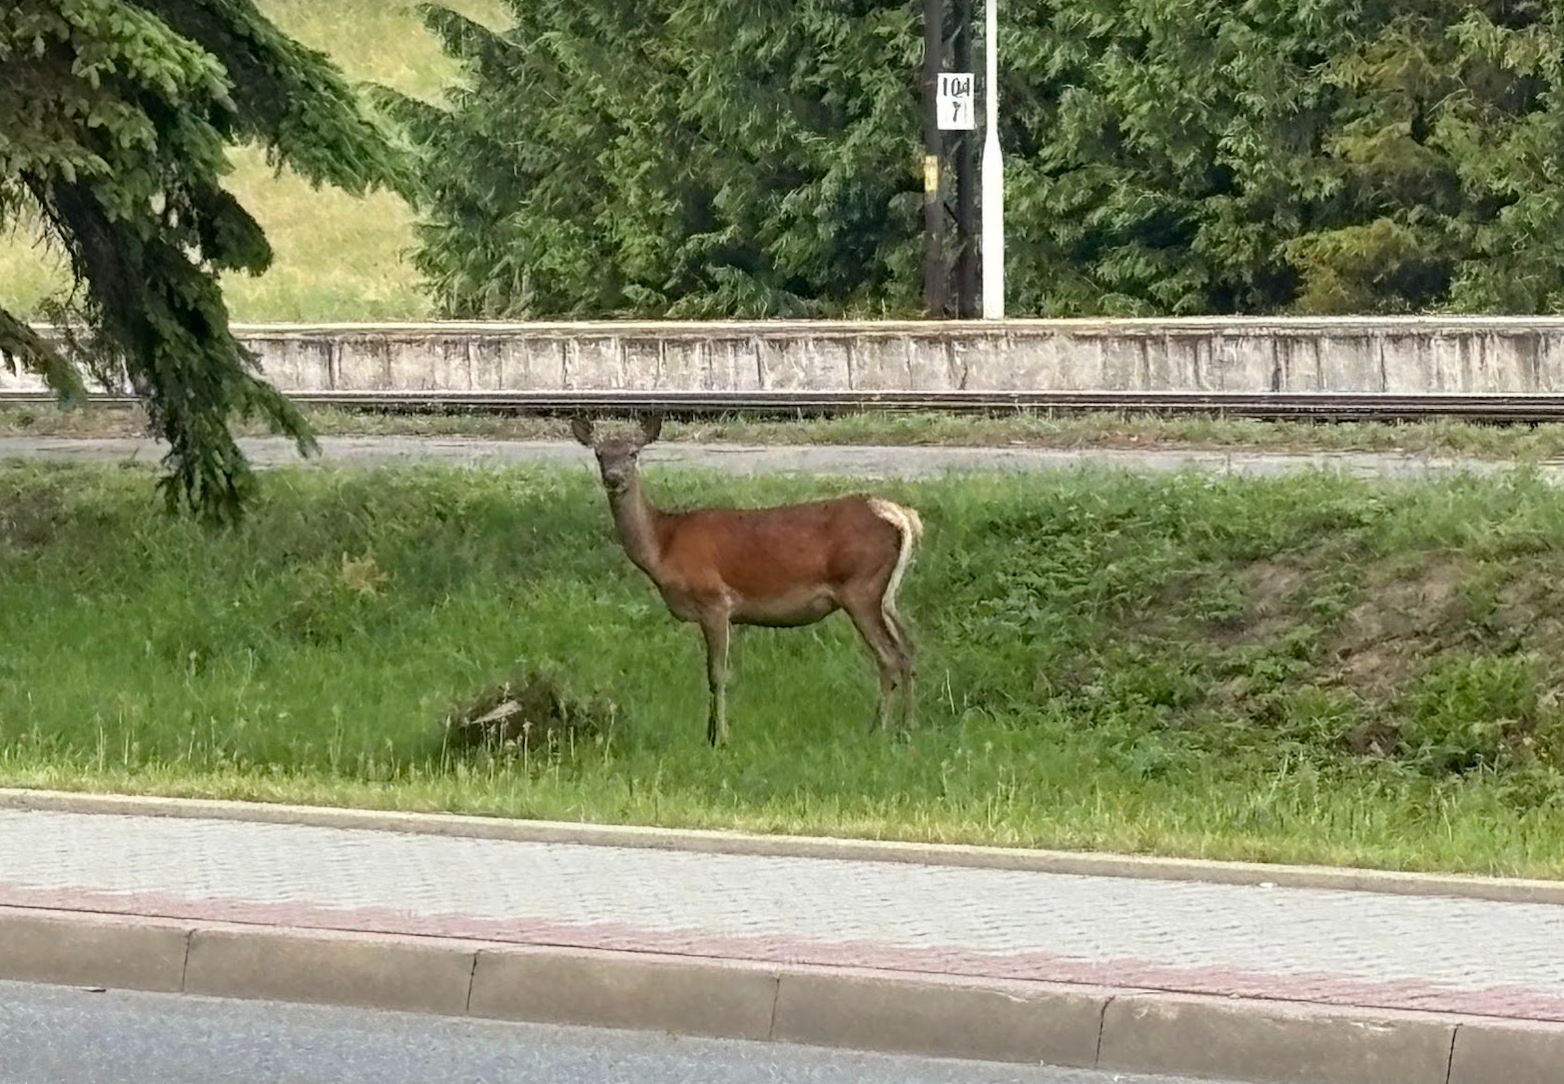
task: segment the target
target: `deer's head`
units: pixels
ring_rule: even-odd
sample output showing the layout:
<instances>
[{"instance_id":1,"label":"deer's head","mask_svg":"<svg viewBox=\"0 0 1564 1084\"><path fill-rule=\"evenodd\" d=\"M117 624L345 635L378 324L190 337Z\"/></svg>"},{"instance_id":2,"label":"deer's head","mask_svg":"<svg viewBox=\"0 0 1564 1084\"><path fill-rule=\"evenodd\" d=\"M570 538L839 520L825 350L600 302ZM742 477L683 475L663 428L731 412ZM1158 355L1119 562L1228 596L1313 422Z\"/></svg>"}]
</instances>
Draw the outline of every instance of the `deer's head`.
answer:
<instances>
[{"instance_id":1,"label":"deer's head","mask_svg":"<svg viewBox=\"0 0 1564 1084\"><path fill-rule=\"evenodd\" d=\"M596 435L592 420L578 416L571 421L572 433L581 444L593 450L597 458L604 485L610 494L618 494L627 489L637 474L639 453L645 446L658 438L661 427L661 415L653 414L639 419L639 432L627 437L610 438Z\"/></svg>"}]
</instances>

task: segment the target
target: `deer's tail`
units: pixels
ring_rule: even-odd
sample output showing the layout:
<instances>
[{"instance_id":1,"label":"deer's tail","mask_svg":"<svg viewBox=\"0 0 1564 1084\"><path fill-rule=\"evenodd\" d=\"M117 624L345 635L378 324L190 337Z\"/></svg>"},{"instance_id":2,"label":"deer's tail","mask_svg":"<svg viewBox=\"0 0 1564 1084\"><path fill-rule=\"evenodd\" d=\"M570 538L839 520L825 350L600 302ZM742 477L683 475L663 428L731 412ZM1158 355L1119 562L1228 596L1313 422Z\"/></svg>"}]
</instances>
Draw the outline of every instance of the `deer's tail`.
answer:
<instances>
[{"instance_id":1,"label":"deer's tail","mask_svg":"<svg viewBox=\"0 0 1564 1084\"><path fill-rule=\"evenodd\" d=\"M871 498L868 503L873 513L896 528L900 536L899 552L882 601L882 609L889 615L894 615L896 597L906 572L913 560L916 545L923 535L923 526L920 515L912 508L879 498Z\"/></svg>"}]
</instances>

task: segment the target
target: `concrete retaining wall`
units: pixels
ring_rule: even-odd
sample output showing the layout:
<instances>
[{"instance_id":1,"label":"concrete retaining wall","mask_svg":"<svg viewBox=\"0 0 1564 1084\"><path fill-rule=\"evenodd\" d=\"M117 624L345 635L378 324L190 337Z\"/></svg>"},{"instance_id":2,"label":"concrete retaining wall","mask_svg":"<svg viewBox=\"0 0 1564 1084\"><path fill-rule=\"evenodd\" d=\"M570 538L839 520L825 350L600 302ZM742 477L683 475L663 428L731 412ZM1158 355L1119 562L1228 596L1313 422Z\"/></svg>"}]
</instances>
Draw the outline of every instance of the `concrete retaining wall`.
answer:
<instances>
[{"instance_id":1,"label":"concrete retaining wall","mask_svg":"<svg viewBox=\"0 0 1564 1084\"><path fill-rule=\"evenodd\" d=\"M466 323L315 325L236 325L235 332L261 357L267 376L283 390L1006 390L1426 393L1539 393L1564 391L1564 318L1409 318L1084 320L977 322L710 322ZM0 388L36 388L36 380L0 369Z\"/></svg>"}]
</instances>

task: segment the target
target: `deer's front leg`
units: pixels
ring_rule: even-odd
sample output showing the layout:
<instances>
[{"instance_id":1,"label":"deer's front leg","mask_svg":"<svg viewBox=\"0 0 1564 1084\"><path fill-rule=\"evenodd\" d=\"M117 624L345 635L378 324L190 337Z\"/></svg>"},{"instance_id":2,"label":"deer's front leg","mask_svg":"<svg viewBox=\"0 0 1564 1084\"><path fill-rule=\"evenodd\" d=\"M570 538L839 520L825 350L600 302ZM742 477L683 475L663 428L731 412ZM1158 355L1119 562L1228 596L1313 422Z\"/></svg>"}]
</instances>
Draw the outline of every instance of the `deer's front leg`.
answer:
<instances>
[{"instance_id":1,"label":"deer's front leg","mask_svg":"<svg viewBox=\"0 0 1564 1084\"><path fill-rule=\"evenodd\" d=\"M725 701L725 690L730 629L727 614L702 615L700 622L706 646L709 693L708 741L713 747L727 743L728 734Z\"/></svg>"}]
</instances>

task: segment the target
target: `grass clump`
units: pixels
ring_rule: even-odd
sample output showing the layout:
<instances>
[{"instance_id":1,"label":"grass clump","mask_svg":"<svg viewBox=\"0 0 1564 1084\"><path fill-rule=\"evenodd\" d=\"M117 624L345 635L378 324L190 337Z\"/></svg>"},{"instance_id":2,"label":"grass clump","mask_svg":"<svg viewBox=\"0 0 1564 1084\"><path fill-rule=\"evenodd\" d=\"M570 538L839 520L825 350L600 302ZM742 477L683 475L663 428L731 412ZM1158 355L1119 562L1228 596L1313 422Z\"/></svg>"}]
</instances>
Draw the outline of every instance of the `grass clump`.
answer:
<instances>
[{"instance_id":1,"label":"grass clump","mask_svg":"<svg viewBox=\"0 0 1564 1084\"><path fill-rule=\"evenodd\" d=\"M522 666L508 679L489 686L454 706L443 719L449 742L458 747L508 751L558 753L582 741L605 738L613 732L618 713L617 705L605 698L576 691L559 665Z\"/></svg>"},{"instance_id":2,"label":"grass clump","mask_svg":"<svg viewBox=\"0 0 1564 1084\"><path fill-rule=\"evenodd\" d=\"M714 754L703 742L706 692L699 635L677 622L613 541L599 485L586 469L271 471L249 522L221 536L160 515L141 469L0 467L0 779L8 783L639 823L1564 876L1564 588L1554 573L1564 533L1564 499L1528 473L1380 487L1324 472L1268 479L1080 471L1023 476L972 475L882 488L921 512L928 532L901 599L920 643L920 729L903 743L868 732L876 692L871 667L843 618L798 630L744 630L733 647L732 745ZM857 488L853 482L776 477L746 480L652 469L651 493L665 504L762 503ZM526 743L461 745L440 721L478 718L536 688Z\"/></svg>"}]
</instances>

